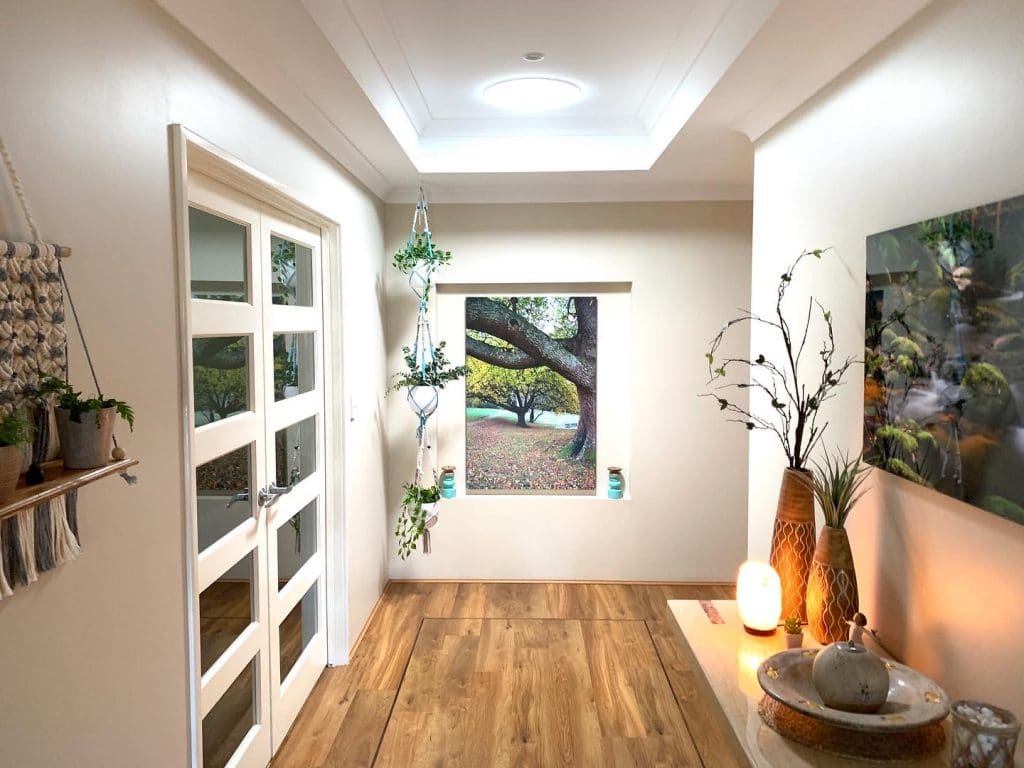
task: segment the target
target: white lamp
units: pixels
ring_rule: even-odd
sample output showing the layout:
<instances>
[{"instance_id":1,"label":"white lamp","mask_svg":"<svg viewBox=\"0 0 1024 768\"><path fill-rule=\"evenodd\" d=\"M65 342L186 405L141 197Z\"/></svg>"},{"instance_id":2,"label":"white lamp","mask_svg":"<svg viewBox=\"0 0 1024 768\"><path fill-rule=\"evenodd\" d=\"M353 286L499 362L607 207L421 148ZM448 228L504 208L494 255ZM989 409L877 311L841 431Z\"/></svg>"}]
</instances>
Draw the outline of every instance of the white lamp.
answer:
<instances>
[{"instance_id":1,"label":"white lamp","mask_svg":"<svg viewBox=\"0 0 1024 768\"><path fill-rule=\"evenodd\" d=\"M747 561L741 565L737 578L736 597L739 617L748 633L758 635L771 635L776 631L782 612L781 583L778 573L768 564L760 561Z\"/></svg>"}]
</instances>

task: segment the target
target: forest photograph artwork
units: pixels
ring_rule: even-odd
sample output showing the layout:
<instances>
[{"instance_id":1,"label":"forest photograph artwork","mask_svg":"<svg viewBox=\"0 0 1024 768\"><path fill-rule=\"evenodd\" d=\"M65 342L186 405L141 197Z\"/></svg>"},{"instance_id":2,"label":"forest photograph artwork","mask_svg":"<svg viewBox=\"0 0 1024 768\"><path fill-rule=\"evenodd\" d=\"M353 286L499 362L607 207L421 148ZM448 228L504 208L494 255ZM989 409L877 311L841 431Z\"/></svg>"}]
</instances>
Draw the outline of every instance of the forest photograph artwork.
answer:
<instances>
[{"instance_id":1,"label":"forest photograph artwork","mask_svg":"<svg viewBox=\"0 0 1024 768\"><path fill-rule=\"evenodd\" d=\"M597 297L539 296L472 297L466 298L466 483L468 492L591 494L596 490L596 433Z\"/></svg>"},{"instance_id":2,"label":"forest photograph artwork","mask_svg":"<svg viewBox=\"0 0 1024 768\"><path fill-rule=\"evenodd\" d=\"M865 390L865 455L870 462L905 479L937 490L1024 525L1024 237L1024 197L1018 197L876 234L867 239Z\"/></svg>"}]
</instances>

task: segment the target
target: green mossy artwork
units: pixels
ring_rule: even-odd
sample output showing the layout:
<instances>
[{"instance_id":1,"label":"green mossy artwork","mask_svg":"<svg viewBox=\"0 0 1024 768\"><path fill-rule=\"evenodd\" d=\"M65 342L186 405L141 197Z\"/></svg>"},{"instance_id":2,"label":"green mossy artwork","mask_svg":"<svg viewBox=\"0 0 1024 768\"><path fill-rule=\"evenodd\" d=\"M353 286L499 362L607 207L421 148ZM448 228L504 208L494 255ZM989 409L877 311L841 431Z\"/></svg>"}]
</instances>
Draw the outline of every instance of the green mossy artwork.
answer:
<instances>
[{"instance_id":1,"label":"green mossy artwork","mask_svg":"<svg viewBox=\"0 0 1024 768\"><path fill-rule=\"evenodd\" d=\"M930 487L1012 521L1024 523L1024 211L1024 195L906 226L867 237L865 364L864 453L868 462L914 483Z\"/></svg>"}]
</instances>

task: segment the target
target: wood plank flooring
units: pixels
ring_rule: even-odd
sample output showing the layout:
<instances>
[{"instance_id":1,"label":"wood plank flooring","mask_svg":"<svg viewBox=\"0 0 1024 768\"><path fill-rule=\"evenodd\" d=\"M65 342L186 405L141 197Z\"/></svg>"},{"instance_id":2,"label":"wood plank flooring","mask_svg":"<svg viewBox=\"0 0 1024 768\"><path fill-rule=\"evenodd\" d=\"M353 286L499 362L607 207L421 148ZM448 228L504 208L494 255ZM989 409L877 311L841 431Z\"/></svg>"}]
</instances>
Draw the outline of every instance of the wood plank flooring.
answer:
<instances>
[{"instance_id":1,"label":"wood plank flooring","mask_svg":"<svg viewBox=\"0 0 1024 768\"><path fill-rule=\"evenodd\" d=\"M673 634L667 599L730 599L731 588L711 586L549 583L392 583L385 592L348 666L325 671L272 764L273 768L475 768L666 767L736 768L718 724L706 709Z\"/></svg>"}]
</instances>

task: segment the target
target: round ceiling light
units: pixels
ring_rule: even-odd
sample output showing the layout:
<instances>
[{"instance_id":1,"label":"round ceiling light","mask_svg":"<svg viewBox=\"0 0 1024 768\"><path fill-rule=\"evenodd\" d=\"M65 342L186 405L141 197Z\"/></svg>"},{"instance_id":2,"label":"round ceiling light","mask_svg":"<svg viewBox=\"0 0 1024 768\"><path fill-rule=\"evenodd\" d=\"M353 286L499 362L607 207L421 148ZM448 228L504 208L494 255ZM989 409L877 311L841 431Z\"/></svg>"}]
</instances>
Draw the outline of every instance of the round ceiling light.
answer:
<instances>
[{"instance_id":1,"label":"round ceiling light","mask_svg":"<svg viewBox=\"0 0 1024 768\"><path fill-rule=\"evenodd\" d=\"M483 92L484 99L492 105L502 109L521 112L539 112L561 108L579 101L583 96L582 91L578 85L569 81L552 78L525 77L501 81L487 86Z\"/></svg>"},{"instance_id":2,"label":"round ceiling light","mask_svg":"<svg viewBox=\"0 0 1024 768\"><path fill-rule=\"evenodd\" d=\"M544 52L536 51L531 51L524 54L522 58L528 62L539 62L544 60L545 56Z\"/></svg>"}]
</instances>

